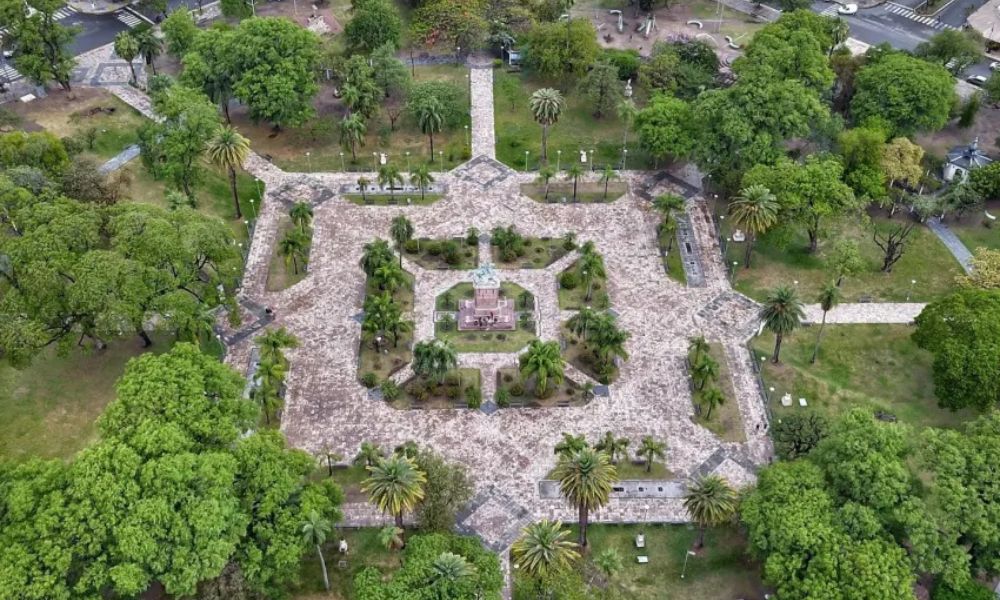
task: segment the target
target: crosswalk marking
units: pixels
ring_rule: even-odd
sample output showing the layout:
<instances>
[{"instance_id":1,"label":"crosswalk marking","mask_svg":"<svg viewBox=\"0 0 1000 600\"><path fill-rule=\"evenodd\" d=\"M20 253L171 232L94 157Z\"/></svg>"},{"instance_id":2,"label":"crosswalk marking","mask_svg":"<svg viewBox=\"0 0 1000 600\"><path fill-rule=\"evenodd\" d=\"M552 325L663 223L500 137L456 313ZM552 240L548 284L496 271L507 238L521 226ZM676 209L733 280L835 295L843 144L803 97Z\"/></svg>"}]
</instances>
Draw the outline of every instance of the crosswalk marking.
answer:
<instances>
[{"instance_id":1,"label":"crosswalk marking","mask_svg":"<svg viewBox=\"0 0 1000 600\"><path fill-rule=\"evenodd\" d=\"M0 81L13 82L18 80L22 78L23 76L11 66L6 64L2 64L4 65L0 65Z\"/></svg>"},{"instance_id":2,"label":"crosswalk marking","mask_svg":"<svg viewBox=\"0 0 1000 600\"><path fill-rule=\"evenodd\" d=\"M827 17L837 16L837 5L834 5L827 8L820 13L820 16Z\"/></svg>"},{"instance_id":3,"label":"crosswalk marking","mask_svg":"<svg viewBox=\"0 0 1000 600\"><path fill-rule=\"evenodd\" d=\"M931 28L939 30L948 29L957 30L958 28L940 21L935 18L917 14L910 8L889 2L884 5L887 11L904 17L927 26Z\"/></svg>"},{"instance_id":4,"label":"crosswalk marking","mask_svg":"<svg viewBox=\"0 0 1000 600\"><path fill-rule=\"evenodd\" d=\"M55 20L62 20L74 15L77 11L71 7L65 6L57 10L53 15Z\"/></svg>"},{"instance_id":5,"label":"crosswalk marking","mask_svg":"<svg viewBox=\"0 0 1000 600\"><path fill-rule=\"evenodd\" d=\"M130 12L122 10L115 13L116 18L130 28L134 28L142 23L143 21Z\"/></svg>"}]
</instances>

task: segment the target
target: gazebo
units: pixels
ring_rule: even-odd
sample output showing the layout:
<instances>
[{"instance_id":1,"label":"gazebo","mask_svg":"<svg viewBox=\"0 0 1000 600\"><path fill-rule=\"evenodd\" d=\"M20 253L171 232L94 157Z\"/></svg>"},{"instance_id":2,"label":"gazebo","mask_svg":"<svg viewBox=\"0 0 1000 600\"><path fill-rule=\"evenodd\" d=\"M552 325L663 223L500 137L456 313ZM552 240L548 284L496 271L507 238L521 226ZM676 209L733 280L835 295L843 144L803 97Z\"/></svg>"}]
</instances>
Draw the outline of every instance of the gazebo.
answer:
<instances>
[{"instance_id":1,"label":"gazebo","mask_svg":"<svg viewBox=\"0 0 1000 600\"><path fill-rule=\"evenodd\" d=\"M947 162L944 166L943 171L944 180L948 182L955 180L964 181L970 171L987 165L994 161L979 149L977 137L971 144L953 147L947 154Z\"/></svg>"}]
</instances>

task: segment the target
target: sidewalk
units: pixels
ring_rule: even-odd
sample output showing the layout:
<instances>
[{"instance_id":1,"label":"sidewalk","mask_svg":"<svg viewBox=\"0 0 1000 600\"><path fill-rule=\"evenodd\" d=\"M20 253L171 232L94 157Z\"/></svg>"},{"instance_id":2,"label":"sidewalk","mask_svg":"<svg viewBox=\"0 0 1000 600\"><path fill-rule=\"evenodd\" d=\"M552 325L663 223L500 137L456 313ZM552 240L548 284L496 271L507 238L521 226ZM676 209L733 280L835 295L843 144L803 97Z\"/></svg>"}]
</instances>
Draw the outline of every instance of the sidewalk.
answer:
<instances>
[{"instance_id":1,"label":"sidewalk","mask_svg":"<svg viewBox=\"0 0 1000 600\"><path fill-rule=\"evenodd\" d=\"M132 3L128 0L124 0L119 2L115 2L107 0L68 0L67 5L79 13L96 15L112 13L123 9Z\"/></svg>"}]
</instances>

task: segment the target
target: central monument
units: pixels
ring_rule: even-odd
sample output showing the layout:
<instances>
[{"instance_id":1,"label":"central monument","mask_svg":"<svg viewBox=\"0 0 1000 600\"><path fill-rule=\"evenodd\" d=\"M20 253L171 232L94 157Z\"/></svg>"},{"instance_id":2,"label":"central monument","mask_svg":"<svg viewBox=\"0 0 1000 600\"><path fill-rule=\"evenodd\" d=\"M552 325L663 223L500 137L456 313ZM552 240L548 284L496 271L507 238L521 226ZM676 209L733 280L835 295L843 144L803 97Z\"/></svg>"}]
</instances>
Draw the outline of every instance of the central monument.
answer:
<instances>
[{"instance_id":1,"label":"central monument","mask_svg":"<svg viewBox=\"0 0 1000 600\"><path fill-rule=\"evenodd\" d=\"M491 263L485 263L472 272L473 294L473 299L463 299L459 301L459 316L457 325L459 330L514 330L516 326L513 302L515 300L502 297L500 277L497 271Z\"/></svg>"}]
</instances>

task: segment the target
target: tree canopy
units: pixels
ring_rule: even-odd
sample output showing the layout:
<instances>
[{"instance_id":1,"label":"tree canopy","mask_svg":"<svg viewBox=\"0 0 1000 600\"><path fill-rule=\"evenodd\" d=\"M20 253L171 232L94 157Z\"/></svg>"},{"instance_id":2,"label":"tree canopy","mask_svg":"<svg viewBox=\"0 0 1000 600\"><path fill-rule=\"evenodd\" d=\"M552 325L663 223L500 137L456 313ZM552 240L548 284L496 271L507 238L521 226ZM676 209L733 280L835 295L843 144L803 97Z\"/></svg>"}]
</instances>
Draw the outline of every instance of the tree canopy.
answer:
<instances>
[{"instance_id":1,"label":"tree canopy","mask_svg":"<svg viewBox=\"0 0 1000 600\"><path fill-rule=\"evenodd\" d=\"M855 80L856 91L850 109L853 120L860 123L871 117L885 119L894 135L908 135L918 131L936 131L946 124L955 98L954 78L944 67L898 52L888 52L870 58L867 64L858 71Z\"/></svg>"},{"instance_id":2,"label":"tree canopy","mask_svg":"<svg viewBox=\"0 0 1000 600\"><path fill-rule=\"evenodd\" d=\"M525 36L525 64L543 75L552 76L567 74L583 74L594 62L600 50L597 41L597 33L588 19L571 19L566 22L547 23L539 24Z\"/></svg>"}]
</instances>

